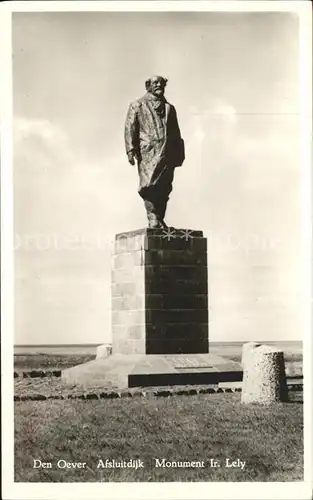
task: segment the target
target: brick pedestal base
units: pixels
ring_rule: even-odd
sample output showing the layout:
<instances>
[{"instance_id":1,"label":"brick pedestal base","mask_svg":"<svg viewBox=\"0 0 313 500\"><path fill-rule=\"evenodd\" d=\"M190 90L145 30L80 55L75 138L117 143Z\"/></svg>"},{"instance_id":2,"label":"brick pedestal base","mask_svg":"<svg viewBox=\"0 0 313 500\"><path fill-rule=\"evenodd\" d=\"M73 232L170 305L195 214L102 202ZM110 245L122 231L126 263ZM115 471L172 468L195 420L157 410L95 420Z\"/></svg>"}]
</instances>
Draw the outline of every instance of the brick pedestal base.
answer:
<instances>
[{"instance_id":1,"label":"brick pedestal base","mask_svg":"<svg viewBox=\"0 0 313 500\"><path fill-rule=\"evenodd\" d=\"M208 307L207 284L207 243L201 231L170 228L166 230L143 229L116 235L112 263L112 328L113 354L165 354L208 353Z\"/></svg>"}]
</instances>

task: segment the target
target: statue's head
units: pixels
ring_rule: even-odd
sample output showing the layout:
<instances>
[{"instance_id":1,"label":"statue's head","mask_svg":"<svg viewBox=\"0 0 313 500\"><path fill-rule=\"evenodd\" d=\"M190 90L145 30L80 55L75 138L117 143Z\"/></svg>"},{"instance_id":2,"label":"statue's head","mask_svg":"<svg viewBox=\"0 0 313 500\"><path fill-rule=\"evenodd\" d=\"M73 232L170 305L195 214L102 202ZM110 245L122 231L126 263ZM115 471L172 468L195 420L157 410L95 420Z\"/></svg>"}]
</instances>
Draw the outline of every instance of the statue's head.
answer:
<instances>
[{"instance_id":1,"label":"statue's head","mask_svg":"<svg viewBox=\"0 0 313 500\"><path fill-rule=\"evenodd\" d=\"M150 78L145 82L145 84L146 90L156 96L159 97L164 95L165 88L168 80L165 78L161 76L154 76Z\"/></svg>"}]
</instances>

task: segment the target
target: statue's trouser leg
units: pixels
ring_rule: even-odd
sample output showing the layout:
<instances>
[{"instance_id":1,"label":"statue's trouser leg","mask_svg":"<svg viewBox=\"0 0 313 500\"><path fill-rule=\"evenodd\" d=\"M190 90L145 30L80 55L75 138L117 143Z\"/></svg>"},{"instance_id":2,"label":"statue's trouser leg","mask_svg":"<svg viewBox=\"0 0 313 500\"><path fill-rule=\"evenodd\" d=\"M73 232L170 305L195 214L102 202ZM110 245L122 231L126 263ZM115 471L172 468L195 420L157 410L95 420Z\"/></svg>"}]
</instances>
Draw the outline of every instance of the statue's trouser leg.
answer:
<instances>
[{"instance_id":1,"label":"statue's trouser leg","mask_svg":"<svg viewBox=\"0 0 313 500\"><path fill-rule=\"evenodd\" d=\"M166 168L157 183L151 186L147 186L139 192L140 196L144 199L144 202L147 213L148 222L150 227L155 227L162 223L165 215L167 203L172 189L172 184L174 172L174 168Z\"/></svg>"},{"instance_id":2,"label":"statue's trouser leg","mask_svg":"<svg viewBox=\"0 0 313 500\"><path fill-rule=\"evenodd\" d=\"M174 173L174 168L167 168L164 174L161 179L156 191L156 202L155 200L158 218L161 222L163 222L165 215L168 199L169 201L169 196L172 190L172 185Z\"/></svg>"}]
</instances>

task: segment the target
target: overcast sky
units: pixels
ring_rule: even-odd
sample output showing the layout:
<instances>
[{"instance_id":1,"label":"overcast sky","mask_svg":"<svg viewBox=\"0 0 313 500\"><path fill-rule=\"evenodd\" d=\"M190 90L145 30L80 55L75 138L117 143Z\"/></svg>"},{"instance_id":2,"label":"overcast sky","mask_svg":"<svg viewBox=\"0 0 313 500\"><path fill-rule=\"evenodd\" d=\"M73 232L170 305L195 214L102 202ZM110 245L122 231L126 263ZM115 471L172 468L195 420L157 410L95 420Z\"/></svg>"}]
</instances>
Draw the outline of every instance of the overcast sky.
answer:
<instances>
[{"instance_id":1,"label":"overcast sky","mask_svg":"<svg viewBox=\"0 0 313 500\"><path fill-rule=\"evenodd\" d=\"M129 165L124 152L123 129L128 103L144 94L144 81L154 73L169 78L165 96L176 107L181 130L186 144L186 160L182 168L176 170L173 190L166 219L170 225L203 230L209 239L210 338L214 340L299 339L299 281L300 195L298 61L298 24L296 15L283 13L20 13L13 15L14 161L16 256L16 343L61 343L104 342L110 340L110 241L115 233L145 226L146 220L142 202L137 193L138 180L135 168ZM75 238L84 239L85 245L72 243Z\"/></svg>"}]
</instances>

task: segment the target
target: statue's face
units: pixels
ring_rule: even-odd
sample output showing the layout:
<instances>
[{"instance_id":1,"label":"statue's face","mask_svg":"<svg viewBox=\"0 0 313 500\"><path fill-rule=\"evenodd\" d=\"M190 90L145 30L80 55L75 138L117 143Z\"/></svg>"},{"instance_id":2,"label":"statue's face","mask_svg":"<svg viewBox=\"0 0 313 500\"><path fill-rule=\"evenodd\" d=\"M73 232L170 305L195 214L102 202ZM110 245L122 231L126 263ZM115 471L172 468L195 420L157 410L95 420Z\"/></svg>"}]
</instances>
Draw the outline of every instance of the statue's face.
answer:
<instances>
[{"instance_id":1,"label":"statue's face","mask_svg":"<svg viewBox=\"0 0 313 500\"><path fill-rule=\"evenodd\" d=\"M150 86L149 90L153 95L158 96L163 96L166 84L163 78L155 76L156 77L152 77L150 81Z\"/></svg>"}]
</instances>

